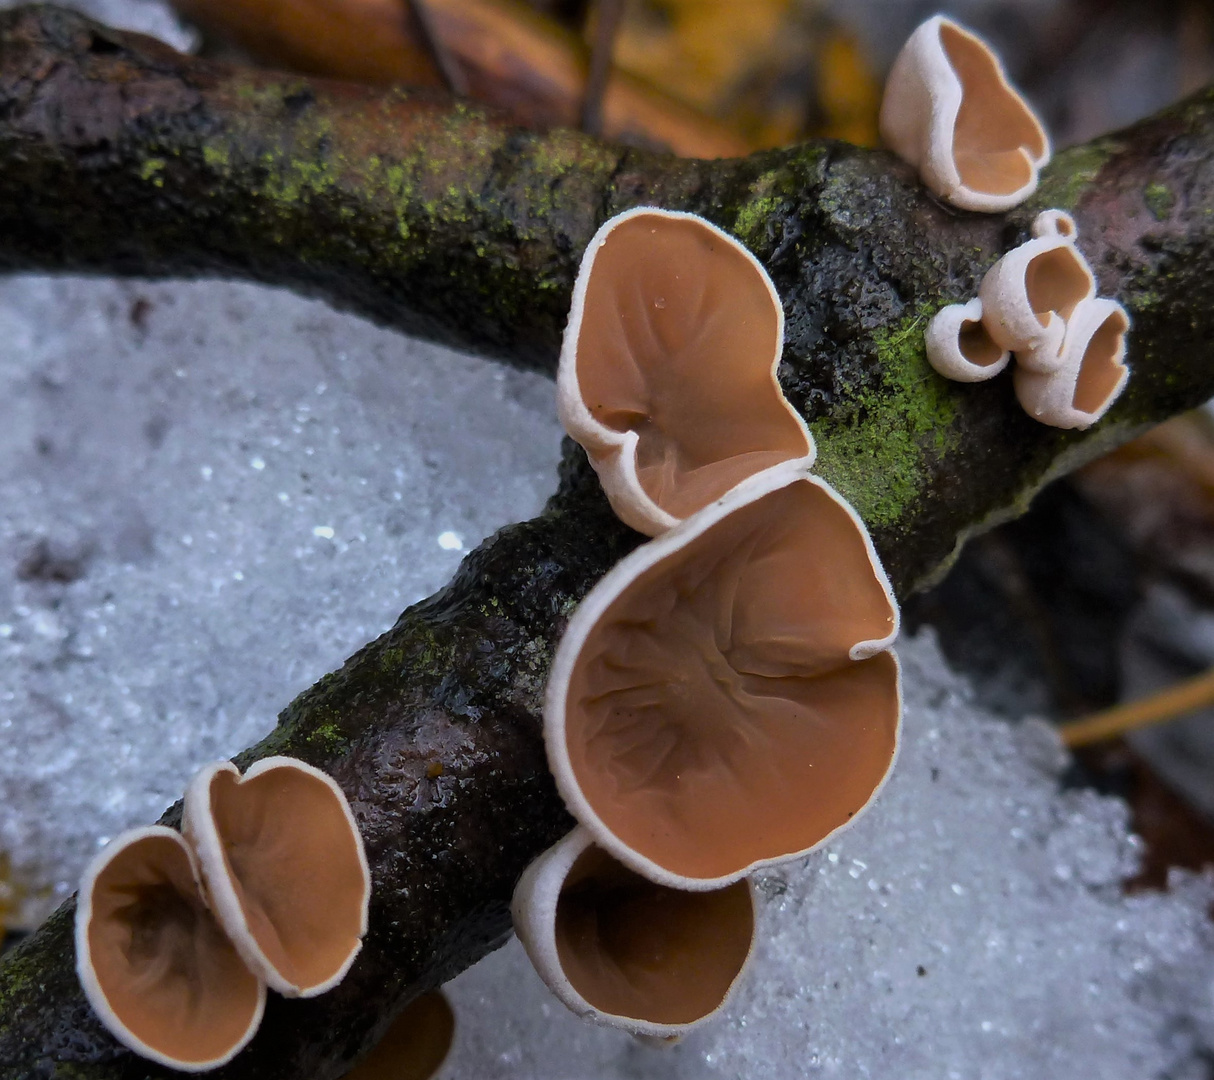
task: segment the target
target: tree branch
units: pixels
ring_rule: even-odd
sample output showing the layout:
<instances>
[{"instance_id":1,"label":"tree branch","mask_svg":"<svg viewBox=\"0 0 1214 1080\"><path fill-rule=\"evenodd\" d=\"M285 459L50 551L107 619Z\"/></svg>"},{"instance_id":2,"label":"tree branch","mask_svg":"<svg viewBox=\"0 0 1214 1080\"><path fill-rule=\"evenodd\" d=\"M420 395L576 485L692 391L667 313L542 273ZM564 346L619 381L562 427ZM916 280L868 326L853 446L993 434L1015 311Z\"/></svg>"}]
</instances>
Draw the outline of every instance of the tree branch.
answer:
<instances>
[{"instance_id":1,"label":"tree branch","mask_svg":"<svg viewBox=\"0 0 1214 1080\"><path fill-rule=\"evenodd\" d=\"M1004 217L961 214L939 204L890 155L823 142L731 161L688 161L606 146L572 132L521 132L488 113L419 94L384 93L203 63L55 9L38 6L0 15L0 266L150 275L225 275L289 286L421 335L551 373L580 253L602 219L629 206L649 203L698 212L739 236L768 267L785 303L788 336L780 380L820 442L820 469L864 515L901 596L939 573L964 536L1022 508L1041 483L1214 392L1214 98L1205 93L1135 128L1059 155L1031 203ZM274 733L239 759L291 752L331 772L349 793L366 838L375 882L370 936L348 980L311 1002L272 1000L261 1033L220 1078L336 1078L408 999L472 963L508 934L508 897L524 865L570 827L546 769L538 713L549 660L569 611L606 569L640 539L613 519L582 454L567 445L560 490L539 519L504 530L467 559L453 583L286 708ZM1005 378L972 387L944 382L925 364L922 329L940 305L974 295L982 273L1047 205L1072 210L1102 290L1132 310L1130 387L1108 418L1087 434L1046 429L1023 415ZM74 977L70 902L0 966L0 1078L173 1077L119 1048L91 1016Z\"/></svg>"}]
</instances>

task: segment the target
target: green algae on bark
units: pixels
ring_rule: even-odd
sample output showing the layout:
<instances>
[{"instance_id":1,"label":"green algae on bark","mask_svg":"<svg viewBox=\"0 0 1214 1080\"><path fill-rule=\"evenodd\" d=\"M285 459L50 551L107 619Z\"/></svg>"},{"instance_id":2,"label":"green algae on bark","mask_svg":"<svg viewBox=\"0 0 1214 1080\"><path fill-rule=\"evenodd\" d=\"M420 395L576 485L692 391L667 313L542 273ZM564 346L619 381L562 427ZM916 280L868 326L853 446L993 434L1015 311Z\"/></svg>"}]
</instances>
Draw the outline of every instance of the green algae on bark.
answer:
<instances>
[{"instance_id":1,"label":"green algae on bark","mask_svg":"<svg viewBox=\"0 0 1214 1080\"><path fill-rule=\"evenodd\" d=\"M966 534L1023 508L1039 485L1141 429L1214 394L1214 104L1205 93L1129 130L1058 155L1033 200L1007 215L962 214L935 201L892 156L824 141L726 162L689 161L601 144L576 133L520 131L487 112L430 95L374 91L202 62L51 7L0 13L0 267L148 275L229 275L298 289L402 329L551 373L582 249L606 217L649 203L699 213L740 237L768 268L784 302L787 336L780 381L819 439L821 471L859 506L901 596L940 572ZM333 774L350 798L367 843L374 885L370 935L347 981L310 1002L274 1000L251 1048L214 1075L230 1080L340 1077L407 1001L481 957L509 932L508 901L521 869L570 826L547 771L538 720L552 649L578 599L640 539L613 518L580 449L566 443L560 491L537 520L507 528L467 558L453 582L288 706L275 731L237 760L292 753ZM1102 290L1133 312L1130 387L1107 418L1089 433L1048 430L1023 415L1005 378L967 387L942 381L925 364L921 328L940 305L973 296L983 273L1047 205L1071 209ZM74 977L70 901L0 965L0 1079L172 1077L120 1048L90 1014Z\"/></svg>"}]
</instances>

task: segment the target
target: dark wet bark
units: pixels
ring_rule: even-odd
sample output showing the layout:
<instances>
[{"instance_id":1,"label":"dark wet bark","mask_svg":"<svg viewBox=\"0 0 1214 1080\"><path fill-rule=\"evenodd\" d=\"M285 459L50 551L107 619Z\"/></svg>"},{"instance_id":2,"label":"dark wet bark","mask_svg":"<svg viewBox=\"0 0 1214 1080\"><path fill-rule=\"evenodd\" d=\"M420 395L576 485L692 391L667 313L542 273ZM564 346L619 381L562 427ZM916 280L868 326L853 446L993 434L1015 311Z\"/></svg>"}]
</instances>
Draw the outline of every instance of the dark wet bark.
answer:
<instances>
[{"instance_id":1,"label":"dark wet bark","mask_svg":"<svg viewBox=\"0 0 1214 1080\"><path fill-rule=\"evenodd\" d=\"M611 213L643 203L699 212L741 238L769 268L786 306L788 339L780 378L818 438L820 469L864 515L902 596L940 572L965 535L1019 511L1043 482L1214 392L1214 102L1207 92L1132 129L1059 155L1032 201L1009 215L968 215L940 205L890 155L824 142L727 161L688 161L603 145L572 132L520 132L483 111L420 95L385 93L204 63L43 6L0 15L0 267L154 275L222 275L287 285L410 332L551 373L580 251ZM507 899L524 865L570 826L546 770L539 725L540 697L553 647L575 602L639 538L613 520L579 450L567 447L562 488L540 519L504 530L467 559L453 583L290 705L275 733L243 758L291 752L331 772L349 793L367 839L375 887L369 940L349 979L332 993L305 1003L274 1000L253 1046L216 1076L265 1080L337 1077L404 1001L475 961L508 933ZM973 387L944 382L925 364L922 331L940 305L973 295L983 272L1047 205L1073 210L1103 294L1117 296L1133 313L1130 387L1108 418L1087 434L1052 430L1029 420L1016 405L1007 376ZM91 1017L74 978L70 903L0 966L0 1078L173 1076L118 1048Z\"/></svg>"}]
</instances>

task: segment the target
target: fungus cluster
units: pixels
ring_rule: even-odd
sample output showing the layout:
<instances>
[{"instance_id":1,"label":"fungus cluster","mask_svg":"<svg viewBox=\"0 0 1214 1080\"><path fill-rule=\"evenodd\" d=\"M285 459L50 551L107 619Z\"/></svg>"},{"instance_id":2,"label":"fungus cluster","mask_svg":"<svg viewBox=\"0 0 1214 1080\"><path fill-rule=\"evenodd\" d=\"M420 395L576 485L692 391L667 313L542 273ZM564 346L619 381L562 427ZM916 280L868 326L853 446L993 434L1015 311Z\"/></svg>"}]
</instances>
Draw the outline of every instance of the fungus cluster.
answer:
<instances>
[{"instance_id":1,"label":"fungus cluster","mask_svg":"<svg viewBox=\"0 0 1214 1080\"><path fill-rule=\"evenodd\" d=\"M161 826L133 830L116 837L86 869L79 892L76 917L77 971L90 1006L120 1042L144 1057L182 1071L201 1072L228 1062L250 1041L260 1023L268 986L289 997L312 997L336 985L352 964L367 928L370 880L362 839L342 790L325 774L295 758L273 757L258 762L243 775L228 761L206 767L192 780L185 795L183 835Z\"/></svg>"},{"instance_id":2,"label":"fungus cluster","mask_svg":"<svg viewBox=\"0 0 1214 1080\"><path fill-rule=\"evenodd\" d=\"M815 448L806 426L783 396L774 373L784 344L782 311L774 287L759 263L726 233L692 215L642 207L612 219L600 229L583 259L561 357L558 392L567 430L583 444L619 517L652 536L595 585L571 618L554 657L544 708L545 743L558 790L580 826L531 866L517 887L513 908L516 930L538 971L562 1002L581 1015L646 1036L673 1038L718 1011L743 973L755 932L751 871L804 855L857 818L883 784L896 756L901 708L898 666L890 647L897 633L899 611L863 522L837 492L810 472Z\"/></svg>"},{"instance_id":3,"label":"fungus cluster","mask_svg":"<svg viewBox=\"0 0 1214 1080\"><path fill-rule=\"evenodd\" d=\"M1032 228L1033 238L1004 255L985 275L977 296L966 303L946 306L931 319L926 334L927 356L940 375L970 383L994 377L1014 358L1013 384L1018 401L1030 416L1043 423L1060 428L1087 428L1102 417L1120 394L1130 374L1123 362L1129 317L1123 307L1112 299L1097 297L1094 275L1075 245L1077 230L1072 218L1060 210L1048 210L1037 216Z\"/></svg>"},{"instance_id":4,"label":"fungus cluster","mask_svg":"<svg viewBox=\"0 0 1214 1080\"><path fill-rule=\"evenodd\" d=\"M1094 275L1077 247L1076 222L1062 210L1046 210L1034 220L1031 239L1008 252L986 273L976 298L941 309L930 322L925 338L929 361L940 374L955 381L976 382L996 377L1015 358L1013 384L1018 401L1037 421L1061 428L1086 428L1104 416L1124 387L1129 373L1123 361L1130 316L1116 301L1097 297ZM1049 161L1049 142L1040 122L1007 81L997 57L982 40L941 15L922 23L903 47L888 77L881 110L881 133L892 150L919 169L923 182L941 197L964 209L992 212L1010 209L1036 191L1038 170Z\"/></svg>"}]
</instances>

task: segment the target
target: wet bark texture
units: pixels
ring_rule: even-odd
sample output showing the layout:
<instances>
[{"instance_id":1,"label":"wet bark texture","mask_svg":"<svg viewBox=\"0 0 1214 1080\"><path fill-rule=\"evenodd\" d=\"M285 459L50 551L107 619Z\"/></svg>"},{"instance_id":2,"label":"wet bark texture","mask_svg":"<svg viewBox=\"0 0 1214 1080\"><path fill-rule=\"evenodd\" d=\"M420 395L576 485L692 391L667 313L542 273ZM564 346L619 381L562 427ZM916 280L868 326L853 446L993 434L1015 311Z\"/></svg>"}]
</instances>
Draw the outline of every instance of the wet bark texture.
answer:
<instances>
[{"instance_id":1,"label":"wet bark texture","mask_svg":"<svg viewBox=\"0 0 1214 1080\"><path fill-rule=\"evenodd\" d=\"M289 286L409 332L551 374L581 250L606 216L644 203L698 212L742 239L768 267L784 301L788 334L780 380L819 440L819 469L864 516L901 596L939 575L964 536L1022 509L1039 485L1153 423L1214 396L1214 100L1207 92L1131 129L1059 155L1034 199L1006 216L959 213L930 198L910 170L887 154L823 142L726 161L690 161L605 145L567 130L545 134L511 128L492 114L421 93L381 92L206 63L48 6L0 14L0 267L162 276L221 275ZM347 981L311 1002L271 1000L260 1035L216 1077L320 1080L340 1076L407 1000L476 961L509 933L508 898L526 863L571 827L546 769L538 718L548 663L569 612L596 580L641 538L614 520L580 451L567 444L560 490L539 519L505 529L468 557L453 583L288 706L273 734L238 760L289 752L331 772L349 795L367 841L374 883L370 936ZM1073 211L1103 295L1117 296L1133 313L1130 387L1109 416L1089 433L1060 432L1032 422L1016 405L1007 375L980 386L946 383L925 362L922 331L940 305L974 296L981 275L1046 206ZM120 1048L93 1019L75 979L70 901L0 966L0 1079L175 1077Z\"/></svg>"}]
</instances>

